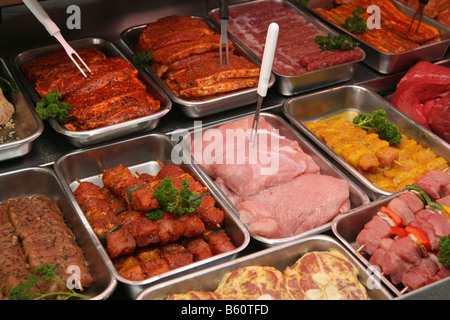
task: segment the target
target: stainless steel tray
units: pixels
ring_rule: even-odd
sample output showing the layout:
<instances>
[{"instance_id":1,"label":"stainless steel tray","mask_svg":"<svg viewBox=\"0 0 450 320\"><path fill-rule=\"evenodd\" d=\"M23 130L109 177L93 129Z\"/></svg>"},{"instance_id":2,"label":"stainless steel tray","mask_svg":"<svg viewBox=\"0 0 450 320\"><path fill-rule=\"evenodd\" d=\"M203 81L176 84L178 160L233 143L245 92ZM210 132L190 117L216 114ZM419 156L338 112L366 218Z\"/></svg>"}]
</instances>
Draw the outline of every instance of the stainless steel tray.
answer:
<instances>
[{"instance_id":1,"label":"stainless steel tray","mask_svg":"<svg viewBox=\"0 0 450 320\"><path fill-rule=\"evenodd\" d=\"M381 205L386 205L393 199L405 192L404 190L390 195L384 198L371 202L370 204L355 210L346 215L338 217L332 222L332 229L337 238L354 254L358 257L367 268L373 266L369 263L370 256L363 252L358 252L358 245L356 242L356 238L366 223L370 221L374 215L378 212ZM443 290L449 292L449 285L450 278L443 279L421 288L404 293L400 292L405 288L402 284L395 285L386 277L381 275L379 271L377 273L380 280L393 292L396 297L410 298L414 298L414 296L431 288L436 292ZM446 296L441 293L436 297L441 299ZM432 290L431 290L429 298L431 299L433 294ZM448 294L446 298L448 299Z\"/></svg>"},{"instance_id":2,"label":"stainless steel tray","mask_svg":"<svg viewBox=\"0 0 450 320\"><path fill-rule=\"evenodd\" d=\"M0 127L0 137L4 143L0 142L0 161L11 159L23 156L30 152L34 142L42 133L44 129L43 123L36 114L28 97L23 93L23 89L19 82L16 79L6 61L0 58L0 76L11 82L17 89L11 96L12 101L10 102L14 105L15 111L13 119L15 125L13 129L3 126Z\"/></svg>"},{"instance_id":3,"label":"stainless steel tray","mask_svg":"<svg viewBox=\"0 0 450 320\"><path fill-rule=\"evenodd\" d=\"M432 61L440 60L445 54L450 44L450 31L442 29L438 23L432 19L429 20L424 17L423 21L439 30L442 40L438 42L427 44L414 49L405 51L400 53L387 53L379 50L370 44L362 40L355 35L349 32L344 28L326 19L313 11L315 8L323 8L330 9L334 7L333 0L310 0L307 7L308 11L322 21L324 21L338 30L351 36L360 43L360 47L365 51L366 57L363 62L380 73L387 74L393 73L405 70L412 66L416 63L423 60ZM412 17L415 12L411 10L407 10L404 6L398 6L399 10L408 16Z\"/></svg>"},{"instance_id":4,"label":"stainless steel tray","mask_svg":"<svg viewBox=\"0 0 450 320\"><path fill-rule=\"evenodd\" d=\"M327 251L331 249L336 250L345 256L358 270L358 280L366 287L370 300L387 300L392 299L392 295L379 281L379 279L366 268L337 241L332 237L324 235L312 236L286 243L278 247L270 248L248 255L238 260L228 262L185 276L156 285L146 289L135 298L138 300L163 300L172 294L178 294L185 293L191 290L206 291L214 291L224 275L237 269L242 267L253 266L272 266L283 272L285 268L293 264L303 255L309 252L316 251Z\"/></svg>"},{"instance_id":5,"label":"stainless steel tray","mask_svg":"<svg viewBox=\"0 0 450 320\"><path fill-rule=\"evenodd\" d=\"M71 229L74 234L79 245L82 249L89 266L90 272L94 280L93 284L82 293L91 296L94 300L107 299L113 292L117 285L117 281L108 269L106 265L106 257L104 253L98 250L97 245L92 239L91 229L87 228L85 219L79 215L57 177L54 171L47 168L27 168L0 174L0 202L8 199L26 196L42 195L47 196L57 203L62 213L67 224Z\"/></svg>"},{"instance_id":6,"label":"stainless steel tray","mask_svg":"<svg viewBox=\"0 0 450 320\"><path fill-rule=\"evenodd\" d=\"M161 110L151 115L145 116L109 126L90 130L80 131L71 131L64 128L55 119L49 119L50 123L54 130L67 138L75 147L83 147L122 137L131 134L147 132L154 129L159 123L160 119L170 111L172 104L170 100L160 88L143 72L139 72L138 77L147 87L148 92L161 102ZM21 67L24 63L44 54L54 50L61 49L59 44L29 50L17 55L14 59L14 65L21 80L26 86L27 91L35 104L41 100L40 96L37 93L21 71ZM92 37L69 41L70 45L75 49L93 47L103 52L108 57L118 57L128 60L128 58L110 41L102 38Z\"/></svg>"},{"instance_id":7,"label":"stainless steel tray","mask_svg":"<svg viewBox=\"0 0 450 320\"><path fill-rule=\"evenodd\" d=\"M145 136L126 140L98 147L75 151L62 157L55 162L55 170L76 209L78 214L84 216L72 193L78 186L76 179L92 182L100 186L102 185L101 176L103 170L114 167L120 164L130 168L132 172L155 174L159 171L160 167L157 161L164 163L172 162L173 143L168 136L157 134L150 134ZM217 263L218 261L231 259L248 245L250 238L248 231L236 217L229 212L221 198L217 196L218 192L214 185L209 185L198 173L199 169L194 165L188 163L194 163L183 156L184 161L180 166L209 189L210 194L216 199L217 203L225 212L224 228L237 249L191 264L187 266L172 270L163 274L140 281L131 281L124 278L119 275L110 258L90 227L92 240L107 257L107 265L110 271L126 288L129 295L133 297L145 287L160 280L166 280L205 266Z\"/></svg>"},{"instance_id":8,"label":"stainless steel tray","mask_svg":"<svg viewBox=\"0 0 450 320\"><path fill-rule=\"evenodd\" d=\"M304 125L305 122L318 120L324 118L347 111L358 113L371 113L376 110L381 109L385 110L388 118L392 120L406 136L416 140L418 144L431 149L436 154L450 162L450 145L433 133L423 127L400 111L379 95L368 89L358 86L343 86L286 100L283 106L283 112L286 116L295 126L341 166L345 169L350 176L358 183L366 194L373 199L376 199L393 193L377 187L366 178L358 171L337 154L309 130Z\"/></svg>"},{"instance_id":9,"label":"stainless steel tray","mask_svg":"<svg viewBox=\"0 0 450 320\"><path fill-rule=\"evenodd\" d=\"M364 61L366 55L363 49L358 48L364 54L361 59L338 65L293 76L284 75L272 70L276 77L274 87L281 95L290 96L335 84L351 80L356 70L358 62ZM303 10L295 6L290 2L282 0L266 1L268 0L256 0L238 4L230 5L228 9L238 8L257 5L258 3L275 2L284 3L298 12L298 14L314 25L317 29L322 30L325 34L329 33L335 35L339 34L336 31L322 23ZM237 38L231 34L230 38L237 43L241 43L241 46L245 47L245 43L241 39ZM257 56L254 52L247 48L255 57L261 61L261 57ZM211 10L209 16L217 12L218 8ZM215 21L216 25L219 22Z\"/></svg>"},{"instance_id":10,"label":"stainless steel tray","mask_svg":"<svg viewBox=\"0 0 450 320\"><path fill-rule=\"evenodd\" d=\"M343 179L349 182L351 207L353 209L357 207L362 206L370 202L369 197L352 181L336 167L308 142L293 128L284 120L280 117L274 114L266 113L261 113L261 117L263 117L278 130L280 135L292 140L297 141L302 150L311 157L320 168L321 174ZM251 234L251 237L256 240L265 247L276 246L288 242L293 241L299 238L325 232L331 229L331 220L330 222L312 229L308 231L291 237L274 239ZM191 134L191 141L202 134L206 130L212 128L216 128L224 123L233 121L231 120L212 126L205 127L200 130L196 128ZM224 200L237 218L239 214L237 209L218 187L217 187ZM201 174L206 181L211 185L215 185L214 181L202 170Z\"/></svg>"},{"instance_id":11,"label":"stainless steel tray","mask_svg":"<svg viewBox=\"0 0 450 320\"><path fill-rule=\"evenodd\" d=\"M256 102L257 98L257 88L249 88L226 94L216 97L208 98L202 101L193 101L181 98L174 94L170 88L148 67L144 67L145 70L152 78L177 105L186 116L193 118L197 118L214 114L233 109ZM131 54L135 54L139 39L140 34L147 25L147 24L130 27L123 31L120 36L122 41L129 50ZM258 66L262 63L254 57L237 43L233 41L236 48L235 53L243 56ZM201 17L193 17L204 20L211 29L221 33L210 21ZM275 77L272 73L269 80L268 88L272 87L275 81Z\"/></svg>"},{"instance_id":12,"label":"stainless steel tray","mask_svg":"<svg viewBox=\"0 0 450 320\"><path fill-rule=\"evenodd\" d=\"M447 31L445 32L450 32L450 26L448 26L440 22L436 19L431 17L424 14L423 16L423 20L422 21L430 25L434 24L440 28L441 29ZM410 16L413 16L415 12L415 9L397 0L390 0L393 2L400 8L405 12L408 12Z\"/></svg>"}]
</instances>

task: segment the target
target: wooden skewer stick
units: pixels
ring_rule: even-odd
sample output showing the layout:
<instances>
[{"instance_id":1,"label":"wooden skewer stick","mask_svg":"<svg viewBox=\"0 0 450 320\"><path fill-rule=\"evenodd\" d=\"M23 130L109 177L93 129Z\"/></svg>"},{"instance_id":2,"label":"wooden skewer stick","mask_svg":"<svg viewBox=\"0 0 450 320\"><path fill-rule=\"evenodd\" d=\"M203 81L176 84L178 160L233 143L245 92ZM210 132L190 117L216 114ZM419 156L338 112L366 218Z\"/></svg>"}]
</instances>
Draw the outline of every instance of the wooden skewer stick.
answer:
<instances>
[{"instance_id":1,"label":"wooden skewer stick","mask_svg":"<svg viewBox=\"0 0 450 320\"><path fill-rule=\"evenodd\" d=\"M407 286L403 288L400 292L402 294L403 294L410 288Z\"/></svg>"}]
</instances>

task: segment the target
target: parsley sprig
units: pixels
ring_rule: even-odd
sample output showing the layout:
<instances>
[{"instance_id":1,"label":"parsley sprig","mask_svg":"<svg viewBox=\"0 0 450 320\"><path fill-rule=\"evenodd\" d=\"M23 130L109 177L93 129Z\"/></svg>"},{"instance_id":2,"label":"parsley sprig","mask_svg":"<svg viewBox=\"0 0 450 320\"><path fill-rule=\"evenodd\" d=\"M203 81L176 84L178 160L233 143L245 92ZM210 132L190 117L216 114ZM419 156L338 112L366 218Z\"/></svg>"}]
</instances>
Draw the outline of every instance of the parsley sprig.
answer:
<instances>
[{"instance_id":1,"label":"parsley sprig","mask_svg":"<svg viewBox=\"0 0 450 320\"><path fill-rule=\"evenodd\" d=\"M347 29L350 32L356 34L361 34L367 31L367 26L366 22L362 16L361 14L365 12L364 11L361 7L357 7L352 11L352 15L351 17L347 17L345 20L341 17L340 17L333 15L333 18L337 20L343 28Z\"/></svg>"},{"instance_id":2,"label":"parsley sprig","mask_svg":"<svg viewBox=\"0 0 450 320\"><path fill-rule=\"evenodd\" d=\"M347 50L351 50L357 47L359 43L355 41L349 36L342 34L335 36L328 34L326 37L322 36L315 36L314 42L318 44L322 52L326 50L330 51L336 49L347 51Z\"/></svg>"},{"instance_id":3,"label":"parsley sprig","mask_svg":"<svg viewBox=\"0 0 450 320\"><path fill-rule=\"evenodd\" d=\"M38 274L42 280L47 281L56 281L66 286L65 282L55 274L55 265L51 264L43 264L43 265L35 269L34 274L29 276L27 282L19 284L10 290L9 297L10 300L41 300L49 297L56 296L56 300L67 300L72 297L77 297L85 299L90 299L91 297L74 291L73 289L68 289L71 290L67 292L63 291L53 292L43 294L36 290L36 286L39 279Z\"/></svg>"},{"instance_id":4,"label":"parsley sprig","mask_svg":"<svg viewBox=\"0 0 450 320\"><path fill-rule=\"evenodd\" d=\"M50 118L56 119L59 123L64 124L68 122L68 113L72 107L69 103L61 101L63 96L57 91L52 91L44 96L41 101L36 104L36 112L42 120L46 120Z\"/></svg>"},{"instance_id":5,"label":"parsley sprig","mask_svg":"<svg viewBox=\"0 0 450 320\"><path fill-rule=\"evenodd\" d=\"M399 129L395 124L390 122L387 117L385 110L379 109L381 110L375 110L372 114L368 113L361 113L356 116L353 120L353 124L362 128L366 130L374 130L378 134L380 138L389 142L389 144L400 144L402 136Z\"/></svg>"},{"instance_id":6,"label":"parsley sprig","mask_svg":"<svg viewBox=\"0 0 450 320\"><path fill-rule=\"evenodd\" d=\"M147 212L146 213L147 219L156 220L163 216L164 211L173 212L180 216L194 211L200 205L202 197L208 193L198 194L190 191L190 184L186 179L182 179L182 186L179 191L173 184L171 178L165 177L155 190L153 194L158 201L161 208Z\"/></svg>"}]
</instances>

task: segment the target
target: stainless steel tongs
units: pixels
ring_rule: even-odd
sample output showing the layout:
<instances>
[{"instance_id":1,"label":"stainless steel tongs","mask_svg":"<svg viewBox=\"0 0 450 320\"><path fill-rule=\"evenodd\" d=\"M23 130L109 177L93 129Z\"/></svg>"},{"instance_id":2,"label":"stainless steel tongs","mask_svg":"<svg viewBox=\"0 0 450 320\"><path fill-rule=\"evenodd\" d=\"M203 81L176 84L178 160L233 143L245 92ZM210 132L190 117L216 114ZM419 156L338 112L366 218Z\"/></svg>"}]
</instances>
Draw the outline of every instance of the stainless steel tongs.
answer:
<instances>
[{"instance_id":1,"label":"stainless steel tongs","mask_svg":"<svg viewBox=\"0 0 450 320\"><path fill-rule=\"evenodd\" d=\"M419 6L417 10L415 12L412 18L410 25L408 29L408 33L409 33L416 17L417 16L419 16L419 19L417 27L415 32L416 34L420 26L423 16L423 12L426 5L428 4L429 0L419 0Z\"/></svg>"},{"instance_id":2,"label":"stainless steel tongs","mask_svg":"<svg viewBox=\"0 0 450 320\"><path fill-rule=\"evenodd\" d=\"M89 68L74 49L67 43L60 32L60 30L56 24L50 19L48 15L39 3L35 0L22 0L27 7L44 26L51 36L53 36L58 40L65 50L67 54L83 75L86 77L86 74L82 68L75 59L74 56L78 59L89 72L92 72Z\"/></svg>"},{"instance_id":3,"label":"stainless steel tongs","mask_svg":"<svg viewBox=\"0 0 450 320\"><path fill-rule=\"evenodd\" d=\"M277 23L271 23L268 28L261 66L258 86L257 91L258 96L257 99L257 106L255 115L253 121L252 125L252 129L250 138L250 142L255 141L254 138L256 137L258 128L261 108L263 99L267 95L268 86L271 74L272 68L278 36L279 31L279 27Z\"/></svg>"},{"instance_id":4,"label":"stainless steel tongs","mask_svg":"<svg viewBox=\"0 0 450 320\"><path fill-rule=\"evenodd\" d=\"M228 1L226 0L220 0L219 15L221 27L221 33L219 45L220 45L220 66L222 66L222 53L223 45L225 45L226 51L226 63L228 66L229 62L229 50L227 34L227 27L229 15L228 6Z\"/></svg>"}]
</instances>

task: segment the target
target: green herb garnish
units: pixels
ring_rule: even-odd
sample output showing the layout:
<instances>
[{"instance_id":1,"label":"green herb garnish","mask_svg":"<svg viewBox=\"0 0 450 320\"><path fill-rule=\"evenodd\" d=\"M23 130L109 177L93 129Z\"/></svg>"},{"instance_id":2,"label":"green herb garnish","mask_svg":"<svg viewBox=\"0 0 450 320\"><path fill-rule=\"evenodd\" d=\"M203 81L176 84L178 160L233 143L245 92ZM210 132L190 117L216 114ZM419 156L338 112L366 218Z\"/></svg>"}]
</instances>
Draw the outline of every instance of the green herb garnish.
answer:
<instances>
[{"instance_id":1,"label":"green herb garnish","mask_svg":"<svg viewBox=\"0 0 450 320\"><path fill-rule=\"evenodd\" d=\"M342 34L335 36L328 34L326 37L322 36L315 36L314 42L318 44L322 52L323 51L328 50L330 51L336 49L347 51L345 50L351 50L357 47L359 43L355 41L349 36Z\"/></svg>"},{"instance_id":2,"label":"green herb garnish","mask_svg":"<svg viewBox=\"0 0 450 320\"><path fill-rule=\"evenodd\" d=\"M442 236L439 241L439 244L440 248L437 255L439 259L439 262L446 266L448 268L450 268L450 237L448 236Z\"/></svg>"},{"instance_id":3,"label":"green herb garnish","mask_svg":"<svg viewBox=\"0 0 450 320\"><path fill-rule=\"evenodd\" d=\"M161 209L155 209L157 210L147 211L145 214L147 218L153 221L157 220L163 217L164 213L165 212Z\"/></svg>"},{"instance_id":4,"label":"green herb garnish","mask_svg":"<svg viewBox=\"0 0 450 320\"><path fill-rule=\"evenodd\" d=\"M162 217L164 211L173 212L180 216L184 214L193 212L201 204L201 199L205 194L197 194L189 190L190 183L183 179L182 180L182 186L179 191L172 183L171 178L165 177L155 190L153 194L158 201L161 208L159 209L147 212L146 215L149 219L154 220Z\"/></svg>"},{"instance_id":5,"label":"green herb garnish","mask_svg":"<svg viewBox=\"0 0 450 320\"><path fill-rule=\"evenodd\" d=\"M358 126L366 130L374 130L378 134L380 138L389 142L389 144L399 144L402 137L398 127L394 124L390 122L386 116L385 110L375 110L372 114L368 113L360 113L353 119L353 123Z\"/></svg>"},{"instance_id":6,"label":"green herb garnish","mask_svg":"<svg viewBox=\"0 0 450 320\"><path fill-rule=\"evenodd\" d=\"M133 55L133 62L136 66L140 67L144 67L148 65L151 61L153 59L153 55L152 52L148 51L140 51Z\"/></svg>"},{"instance_id":7,"label":"green herb garnish","mask_svg":"<svg viewBox=\"0 0 450 320\"><path fill-rule=\"evenodd\" d=\"M59 123L63 124L68 122L68 113L71 108L70 104L65 102L59 101L62 97L58 91L53 91L50 93L46 94L36 106L36 111L38 115L42 120L46 120L50 118L56 119Z\"/></svg>"},{"instance_id":8,"label":"green herb garnish","mask_svg":"<svg viewBox=\"0 0 450 320\"><path fill-rule=\"evenodd\" d=\"M355 34L361 34L367 31L367 25L364 19L361 15L365 11L360 7L356 7L352 12L352 17L350 17L346 18L344 22L341 25L342 27Z\"/></svg>"},{"instance_id":9,"label":"green herb garnish","mask_svg":"<svg viewBox=\"0 0 450 320\"><path fill-rule=\"evenodd\" d=\"M48 297L55 296L59 300L67 300L72 297L76 297L86 299L92 298L89 296L78 293L71 289L67 292L63 291L53 292L43 294L35 290L39 279L38 274L42 280L47 281L56 281L66 286L63 280L56 275L54 271L56 266L52 264L45 264L36 269L33 274L29 276L26 283L22 283L16 286L10 290L9 297L10 300L39 300L44 299Z\"/></svg>"}]
</instances>

